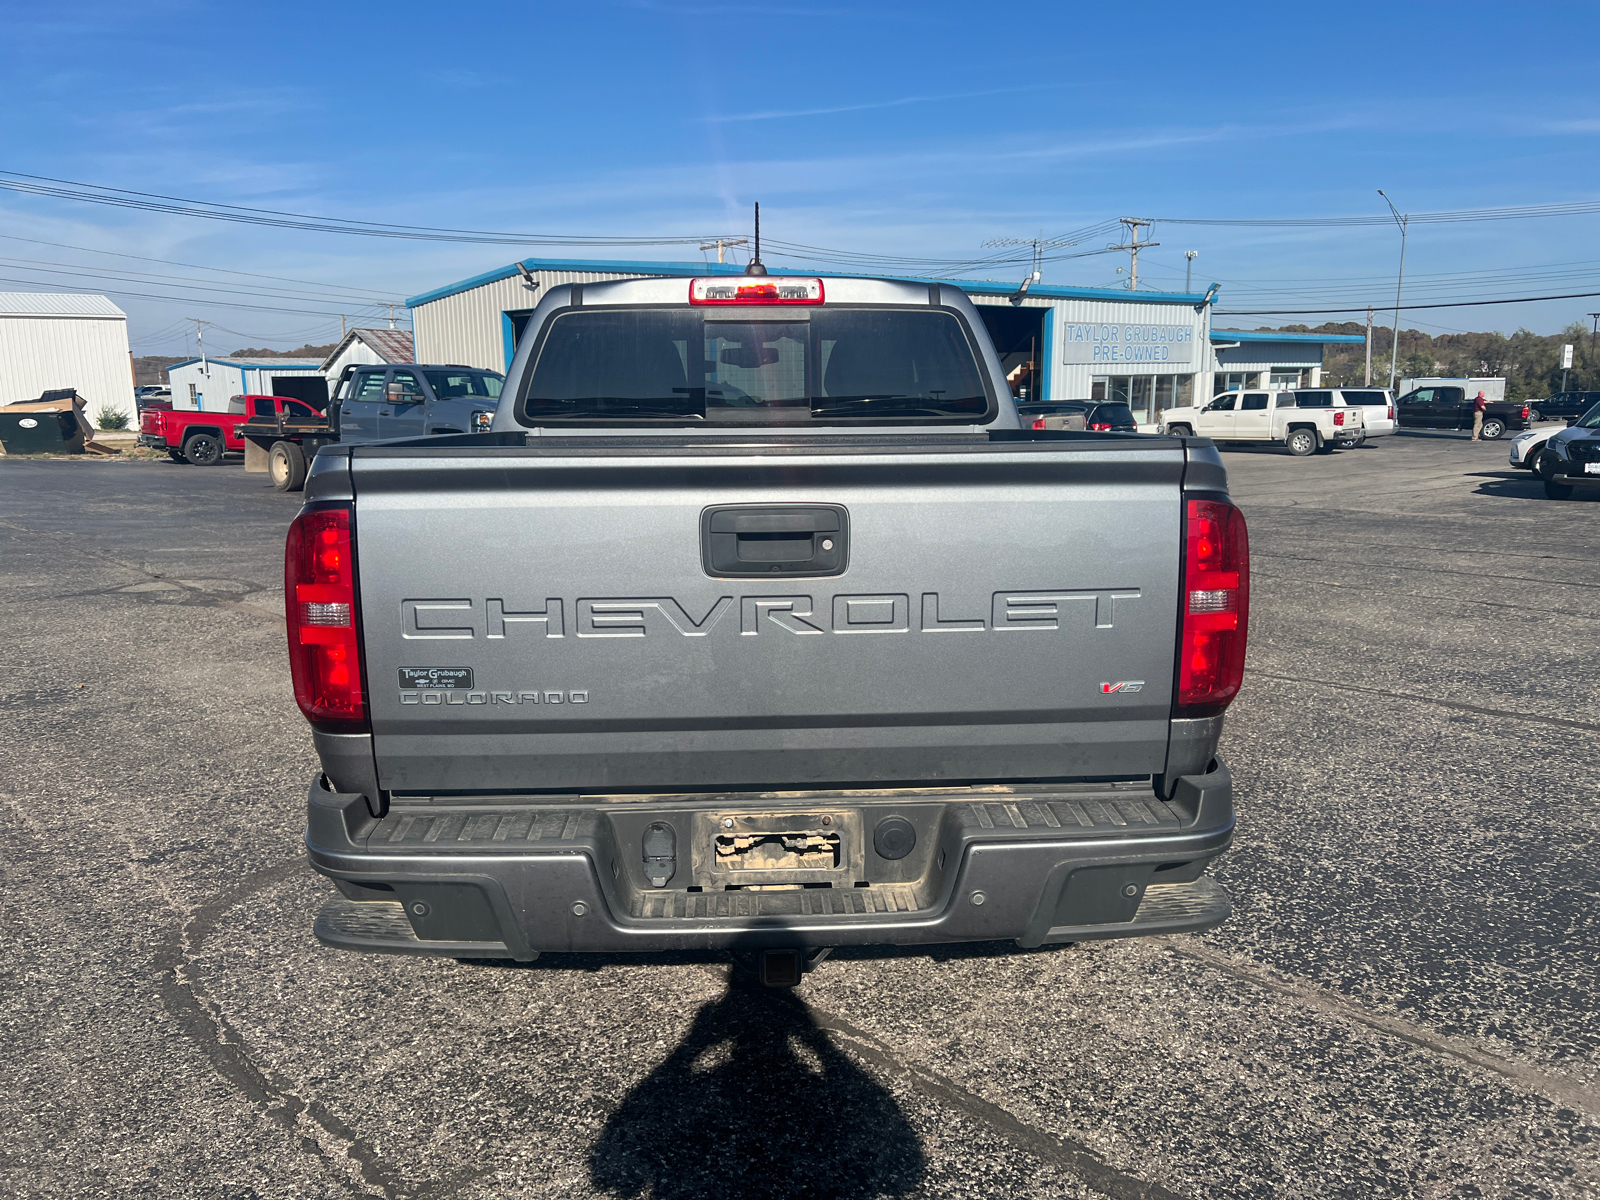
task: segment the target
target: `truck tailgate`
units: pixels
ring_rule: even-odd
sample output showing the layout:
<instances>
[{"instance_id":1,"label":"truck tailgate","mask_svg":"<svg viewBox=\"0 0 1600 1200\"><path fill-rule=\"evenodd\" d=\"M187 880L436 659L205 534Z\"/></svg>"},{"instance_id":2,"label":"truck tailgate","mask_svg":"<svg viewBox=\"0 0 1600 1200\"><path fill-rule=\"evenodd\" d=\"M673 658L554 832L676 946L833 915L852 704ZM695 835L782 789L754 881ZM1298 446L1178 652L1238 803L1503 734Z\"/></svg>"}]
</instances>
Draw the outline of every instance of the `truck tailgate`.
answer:
<instances>
[{"instance_id":1,"label":"truck tailgate","mask_svg":"<svg viewBox=\"0 0 1600 1200\"><path fill-rule=\"evenodd\" d=\"M477 449L367 446L351 451L361 618L375 754L382 787L410 794L695 790L1139 775L1163 770L1172 697L1184 451L1178 443L896 441L891 447L842 439L776 447L554 443ZM789 533L735 535L753 579L711 574L707 509L757 505L756 515L837 513L832 575L794 575L762 565Z\"/></svg>"}]
</instances>

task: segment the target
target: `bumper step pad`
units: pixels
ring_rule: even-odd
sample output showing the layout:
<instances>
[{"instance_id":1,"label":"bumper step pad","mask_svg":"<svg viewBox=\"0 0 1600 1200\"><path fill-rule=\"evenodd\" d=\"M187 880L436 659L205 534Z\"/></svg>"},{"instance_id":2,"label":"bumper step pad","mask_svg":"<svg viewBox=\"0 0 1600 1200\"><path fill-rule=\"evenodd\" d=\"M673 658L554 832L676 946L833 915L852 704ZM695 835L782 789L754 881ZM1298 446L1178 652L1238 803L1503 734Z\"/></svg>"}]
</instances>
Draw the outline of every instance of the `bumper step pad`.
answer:
<instances>
[{"instance_id":1,"label":"bumper step pad","mask_svg":"<svg viewBox=\"0 0 1600 1200\"><path fill-rule=\"evenodd\" d=\"M1203 932L1221 925L1232 913L1231 899L1224 888L1213 880L1203 878L1189 883L1152 885L1147 888L1132 922L1123 923L1052 927L1043 939L1044 945L1132 936Z\"/></svg>"},{"instance_id":2,"label":"bumper step pad","mask_svg":"<svg viewBox=\"0 0 1600 1200\"><path fill-rule=\"evenodd\" d=\"M369 952L434 955L449 957L502 959L514 957L503 941L429 941L417 937L400 901L352 901L337 895L325 903L315 919L313 932L321 942L337 948Z\"/></svg>"}]
</instances>

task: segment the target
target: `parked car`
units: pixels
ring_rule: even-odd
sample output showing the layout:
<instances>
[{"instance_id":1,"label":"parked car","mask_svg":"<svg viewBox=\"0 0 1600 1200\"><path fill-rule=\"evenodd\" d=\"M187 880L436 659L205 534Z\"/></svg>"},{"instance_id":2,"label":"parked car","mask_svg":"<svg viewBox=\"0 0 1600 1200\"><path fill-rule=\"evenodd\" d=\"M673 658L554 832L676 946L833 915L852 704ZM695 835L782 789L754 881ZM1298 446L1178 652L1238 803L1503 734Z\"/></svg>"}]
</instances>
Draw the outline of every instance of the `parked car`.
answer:
<instances>
[{"instance_id":1,"label":"parked car","mask_svg":"<svg viewBox=\"0 0 1600 1200\"><path fill-rule=\"evenodd\" d=\"M1390 389L1378 387L1347 387L1332 389L1335 407L1358 407L1362 409L1364 436L1368 439L1385 436L1394 433L1397 428L1394 397Z\"/></svg>"},{"instance_id":2,"label":"parked car","mask_svg":"<svg viewBox=\"0 0 1600 1200\"><path fill-rule=\"evenodd\" d=\"M763 983L787 987L835 946L1014 940L1023 947L1211 928L1228 916L1227 894L1203 873L1233 837L1231 779L1215 756L1224 711L1242 679L1249 587L1246 529L1215 447L1191 440L1102 437L1059 442L1021 426L999 360L975 306L955 287L876 278L717 277L556 285L532 312L489 433L321 448L288 536L286 612L293 687L321 762L308 779L309 864L337 884L313 925L322 942L349 950L528 960L542 953L731 949L759 956Z\"/></svg>"},{"instance_id":3,"label":"parked car","mask_svg":"<svg viewBox=\"0 0 1600 1200\"><path fill-rule=\"evenodd\" d=\"M1575 491L1591 492L1600 487L1600 403L1581 416L1571 419L1569 426L1554 433L1547 441L1541 454L1539 473L1543 479L1547 498L1561 500L1572 499Z\"/></svg>"},{"instance_id":4,"label":"parked car","mask_svg":"<svg viewBox=\"0 0 1600 1200\"><path fill-rule=\"evenodd\" d=\"M1474 399L1462 386L1437 386L1417 389L1403 395L1396 401L1397 419L1402 428L1451 430L1469 430L1473 427ZM1522 401L1492 401L1486 405L1481 436L1488 441L1498 439L1509 429L1520 430L1528 427L1530 420L1530 407Z\"/></svg>"},{"instance_id":5,"label":"parked car","mask_svg":"<svg viewBox=\"0 0 1600 1200\"><path fill-rule=\"evenodd\" d=\"M1025 425L1035 429L1066 429L1102 432L1137 432L1137 423L1127 404L1106 402L1081 401L1077 402L1048 402L1018 403L1017 410Z\"/></svg>"},{"instance_id":6,"label":"parked car","mask_svg":"<svg viewBox=\"0 0 1600 1200\"><path fill-rule=\"evenodd\" d=\"M1295 391L1247 391L1221 393L1203 408L1179 407L1164 411L1160 432L1183 436L1197 435L1221 442L1261 442L1283 444L1292 456L1304 456L1350 442L1354 444L1361 440L1364 418L1364 409L1337 407L1319 395L1309 407L1300 408Z\"/></svg>"},{"instance_id":7,"label":"parked car","mask_svg":"<svg viewBox=\"0 0 1600 1200\"><path fill-rule=\"evenodd\" d=\"M174 460L200 465L215 465L228 452L248 450L243 435L244 424L255 414L308 414L313 417L321 417L309 405L297 399L276 396L238 395L230 398L228 411L224 413L147 407L141 414L139 445L166 450Z\"/></svg>"},{"instance_id":8,"label":"parked car","mask_svg":"<svg viewBox=\"0 0 1600 1200\"><path fill-rule=\"evenodd\" d=\"M240 428L246 444L245 470L268 473L276 490L297 492L304 484L311 461L322 447L335 443L353 444L380 440L469 433L488 429L505 379L497 372L451 364L348 365L335 383L328 413L264 414Z\"/></svg>"},{"instance_id":9,"label":"parked car","mask_svg":"<svg viewBox=\"0 0 1600 1200\"><path fill-rule=\"evenodd\" d=\"M175 461L205 466L220 463L227 451L243 451L244 445L237 433L237 427L244 418L241 412L213 412L156 407L147 402L140 412L139 445L164 450Z\"/></svg>"},{"instance_id":10,"label":"parked car","mask_svg":"<svg viewBox=\"0 0 1600 1200\"><path fill-rule=\"evenodd\" d=\"M1566 428L1566 424L1550 424L1521 432L1512 437L1508 459L1511 466L1529 469L1537 474L1541 474L1540 461L1544 448L1550 437Z\"/></svg>"},{"instance_id":11,"label":"parked car","mask_svg":"<svg viewBox=\"0 0 1600 1200\"><path fill-rule=\"evenodd\" d=\"M496 372L454 365L399 364L349 367L341 376L334 391L335 427L340 442L354 442L474 432L487 428L496 407L505 376Z\"/></svg>"},{"instance_id":12,"label":"parked car","mask_svg":"<svg viewBox=\"0 0 1600 1200\"><path fill-rule=\"evenodd\" d=\"M1558 393L1547 398L1526 401L1533 420L1545 419L1565 421L1569 418L1583 415L1596 404L1600 402L1600 391L1572 391Z\"/></svg>"}]
</instances>

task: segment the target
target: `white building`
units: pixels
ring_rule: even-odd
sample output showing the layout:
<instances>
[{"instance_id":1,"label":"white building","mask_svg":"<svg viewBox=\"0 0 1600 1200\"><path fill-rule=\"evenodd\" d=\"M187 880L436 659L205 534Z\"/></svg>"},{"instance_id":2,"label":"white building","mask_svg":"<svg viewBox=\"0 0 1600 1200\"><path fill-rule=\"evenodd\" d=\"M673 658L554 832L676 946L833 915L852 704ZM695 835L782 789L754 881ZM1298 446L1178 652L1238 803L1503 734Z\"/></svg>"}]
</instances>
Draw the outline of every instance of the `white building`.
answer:
<instances>
[{"instance_id":1,"label":"white building","mask_svg":"<svg viewBox=\"0 0 1600 1200\"><path fill-rule=\"evenodd\" d=\"M326 408L329 396L321 360L302 358L259 358L243 360L226 357L188 359L167 369L174 409L228 412L231 397L243 395L276 395L301 399L319 409Z\"/></svg>"},{"instance_id":2,"label":"white building","mask_svg":"<svg viewBox=\"0 0 1600 1200\"><path fill-rule=\"evenodd\" d=\"M1361 335L1350 335L1221 330L1212 329L1211 344L1215 360L1213 394L1230 390L1320 387L1324 345L1342 343L1362 344L1366 339Z\"/></svg>"},{"instance_id":3,"label":"white building","mask_svg":"<svg viewBox=\"0 0 1600 1200\"><path fill-rule=\"evenodd\" d=\"M78 294L0 293L0 404L33 399L47 390L74 388L85 400L85 416L96 425L103 409L127 414L129 427L137 425L126 314L105 296Z\"/></svg>"},{"instance_id":4,"label":"white building","mask_svg":"<svg viewBox=\"0 0 1600 1200\"><path fill-rule=\"evenodd\" d=\"M377 365L415 362L412 336L408 331L361 328L350 329L334 350L321 364L321 372L329 381L337 381L345 368L352 365Z\"/></svg>"},{"instance_id":5,"label":"white building","mask_svg":"<svg viewBox=\"0 0 1600 1200\"><path fill-rule=\"evenodd\" d=\"M1161 409L1207 399L1227 387L1226 372L1276 375L1282 356L1300 373L1302 360L1321 368L1321 342L1349 339L1318 335L1272 335L1274 344L1258 347L1265 366L1219 368L1209 320L1218 285L1201 294L1150 292L1035 284L1023 294L1010 282L941 280L966 292L982 315L1017 398L1061 401L1099 399L1127 403L1140 424L1152 428ZM553 286L649 276L698 276L742 273L736 265L530 259L410 298L417 361L459 364L504 371L514 356L517 341L540 295ZM818 274L814 271L773 266L773 274ZM1228 333L1228 340L1268 336Z\"/></svg>"}]
</instances>

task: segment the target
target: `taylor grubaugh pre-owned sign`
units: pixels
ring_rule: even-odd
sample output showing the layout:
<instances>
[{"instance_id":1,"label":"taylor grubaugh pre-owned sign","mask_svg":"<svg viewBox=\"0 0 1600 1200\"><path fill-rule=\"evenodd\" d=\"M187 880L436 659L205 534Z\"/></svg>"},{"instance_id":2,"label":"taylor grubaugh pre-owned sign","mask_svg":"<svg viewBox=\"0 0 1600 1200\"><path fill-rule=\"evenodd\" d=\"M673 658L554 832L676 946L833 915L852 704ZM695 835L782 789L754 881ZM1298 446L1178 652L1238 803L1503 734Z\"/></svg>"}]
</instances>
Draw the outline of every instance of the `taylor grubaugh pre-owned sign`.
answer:
<instances>
[{"instance_id":1,"label":"taylor grubaugh pre-owned sign","mask_svg":"<svg viewBox=\"0 0 1600 1200\"><path fill-rule=\"evenodd\" d=\"M1063 364L1086 365L1187 364L1193 362L1197 331L1190 325L1066 322L1062 330Z\"/></svg>"}]
</instances>

